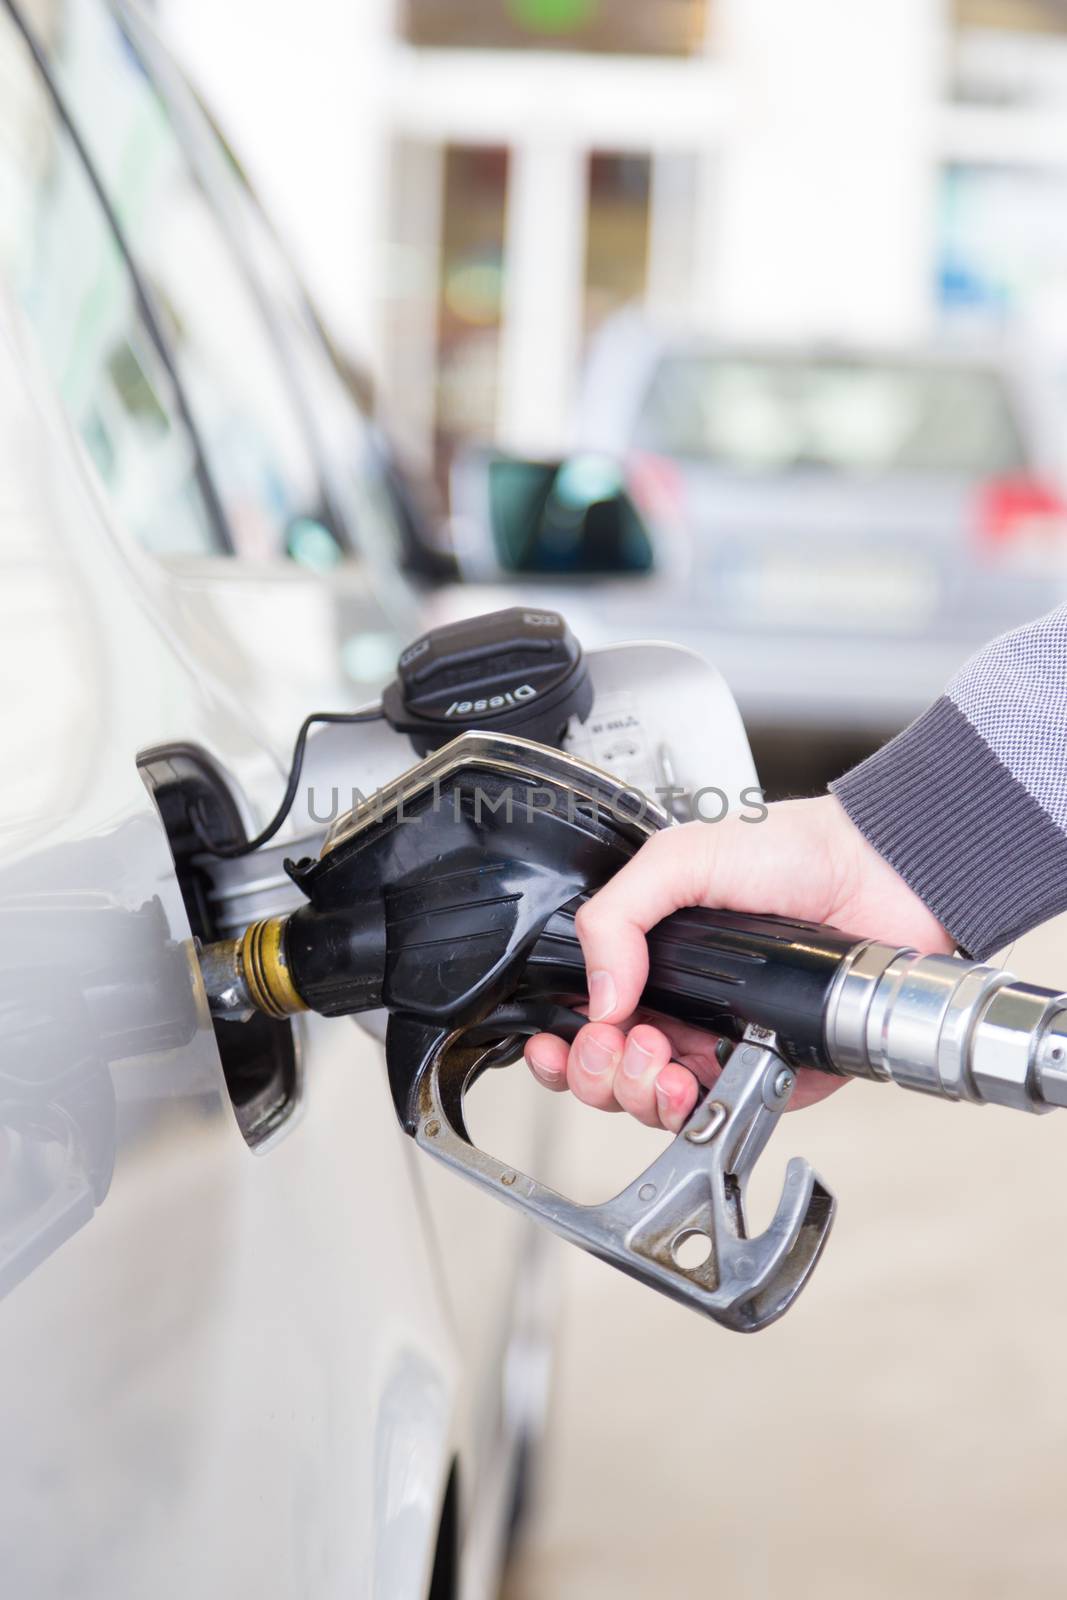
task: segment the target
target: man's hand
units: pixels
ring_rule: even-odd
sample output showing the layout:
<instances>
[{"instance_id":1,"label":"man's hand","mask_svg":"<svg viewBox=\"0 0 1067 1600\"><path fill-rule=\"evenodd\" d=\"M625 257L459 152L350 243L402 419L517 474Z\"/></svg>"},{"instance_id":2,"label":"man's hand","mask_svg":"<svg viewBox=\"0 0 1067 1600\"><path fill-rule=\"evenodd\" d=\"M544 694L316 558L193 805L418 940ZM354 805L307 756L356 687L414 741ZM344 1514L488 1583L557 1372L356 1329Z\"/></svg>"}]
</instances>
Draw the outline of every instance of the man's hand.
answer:
<instances>
[{"instance_id":1,"label":"man's hand","mask_svg":"<svg viewBox=\"0 0 1067 1600\"><path fill-rule=\"evenodd\" d=\"M587 966L590 1020L570 1046L547 1033L529 1039L524 1057L538 1081L556 1091L568 1088L583 1102L599 1109L627 1111L645 1124L677 1131L694 1108L699 1083L710 1084L718 1073L713 1037L677 1023L642 1021L636 1009L648 975L647 931L673 911L698 906L774 914L834 925L844 931L929 953L952 951L953 941L918 897L862 836L835 796L772 804L765 821L754 823L731 817L716 825L697 821L657 833L578 913L576 925ZM841 1081L814 1071L801 1072L792 1105L806 1105L829 1094Z\"/></svg>"}]
</instances>

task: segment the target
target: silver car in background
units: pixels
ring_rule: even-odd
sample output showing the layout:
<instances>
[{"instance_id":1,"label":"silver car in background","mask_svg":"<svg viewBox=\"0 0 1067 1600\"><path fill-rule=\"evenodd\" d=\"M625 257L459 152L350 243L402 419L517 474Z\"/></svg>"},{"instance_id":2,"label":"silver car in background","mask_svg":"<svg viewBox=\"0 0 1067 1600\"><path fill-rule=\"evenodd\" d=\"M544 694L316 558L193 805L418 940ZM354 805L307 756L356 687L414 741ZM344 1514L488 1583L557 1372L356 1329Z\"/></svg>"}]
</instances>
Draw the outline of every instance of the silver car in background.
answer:
<instances>
[{"instance_id":1,"label":"silver car in background","mask_svg":"<svg viewBox=\"0 0 1067 1600\"><path fill-rule=\"evenodd\" d=\"M578 440L622 456L639 502L672 545L684 544L685 581L664 620L672 635L698 636L714 653L751 724L890 732L923 708L973 647L1050 607L1067 589L1067 505L1063 490L1063 420L1047 401L1039 376L998 353L943 345L914 350L755 348L659 337L638 319L625 316L604 331L590 356Z\"/></svg>"},{"instance_id":2,"label":"silver car in background","mask_svg":"<svg viewBox=\"0 0 1067 1600\"><path fill-rule=\"evenodd\" d=\"M574 435L575 455L561 465L552 500L564 501L573 482L603 482L640 512L651 539L652 560L634 560L626 575L583 577L580 557L565 572L545 540L525 572L508 571L511 530L494 526L492 475L514 469L476 452L458 462L451 476L460 565L474 585L514 584L531 603L561 607L589 643L637 637L665 638L710 654L738 699L764 775L803 782L806 754L823 749L812 778L896 732L938 695L967 656L986 639L1045 612L1067 593L1067 501L1064 497L1063 419L1038 376L996 352L941 346L912 350L753 348L659 333L632 311L605 324L591 348ZM465 598L472 611L485 603L476 591Z\"/></svg>"}]
</instances>

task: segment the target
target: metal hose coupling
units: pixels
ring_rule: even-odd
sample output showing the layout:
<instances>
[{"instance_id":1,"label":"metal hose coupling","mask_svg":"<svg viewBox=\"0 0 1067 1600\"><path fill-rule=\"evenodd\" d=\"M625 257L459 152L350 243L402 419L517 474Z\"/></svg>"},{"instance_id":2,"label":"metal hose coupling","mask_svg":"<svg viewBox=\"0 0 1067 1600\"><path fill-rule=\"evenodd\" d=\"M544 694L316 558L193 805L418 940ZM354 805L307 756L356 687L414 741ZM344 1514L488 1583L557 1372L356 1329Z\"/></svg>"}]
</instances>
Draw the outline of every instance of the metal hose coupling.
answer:
<instances>
[{"instance_id":1,"label":"metal hose coupling","mask_svg":"<svg viewBox=\"0 0 1067 1600\"><path fill-rule=\"evenodd\" d=\"M279 1020L309 1009L293 983L286 956L287 917L274 917L250 924L239 939L226 940L208 945L201 952L200 961L212 1014L221 1019L245 1020L257 1011Z\"/></svg>"},{"instance_id":2,"label":"metal hose coupling","mask_svg":"<svg viewBox=\"0 0 1067 1600\"><path fill-rule=\"evenodd\" d=\"M1006 971L944 955L923 955L874 942L858 944L841 963L826 1006L825 1046L828 1059L841 1073L894 1083L948 1099L997 1104L1036 1113L1067 1105L1067 996L1021 983Z\"/></svg>"}]
</instances>

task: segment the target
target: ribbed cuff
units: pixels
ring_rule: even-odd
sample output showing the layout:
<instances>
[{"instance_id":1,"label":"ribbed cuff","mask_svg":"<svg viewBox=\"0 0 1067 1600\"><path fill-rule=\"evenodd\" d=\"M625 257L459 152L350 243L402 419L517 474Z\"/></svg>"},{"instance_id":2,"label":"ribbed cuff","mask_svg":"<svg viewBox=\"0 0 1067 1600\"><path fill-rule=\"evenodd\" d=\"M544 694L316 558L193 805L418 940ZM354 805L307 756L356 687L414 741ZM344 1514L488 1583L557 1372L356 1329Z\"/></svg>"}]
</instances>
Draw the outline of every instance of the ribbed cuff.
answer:
<instances>
[{"instance_id":1,"label":"ribbed cuff","mask_svg":"<svg viewBox=\"0 0 1067 1600\"><path fill-rule=\"evenodd\" d=\"M914 890L961 947L976 959L984 959L1033 927L1067 909L1067 837L1004 766L952 700L943 696L919 719L879 751L830 786L859 830Z\"/></svg>"}]
</instances>

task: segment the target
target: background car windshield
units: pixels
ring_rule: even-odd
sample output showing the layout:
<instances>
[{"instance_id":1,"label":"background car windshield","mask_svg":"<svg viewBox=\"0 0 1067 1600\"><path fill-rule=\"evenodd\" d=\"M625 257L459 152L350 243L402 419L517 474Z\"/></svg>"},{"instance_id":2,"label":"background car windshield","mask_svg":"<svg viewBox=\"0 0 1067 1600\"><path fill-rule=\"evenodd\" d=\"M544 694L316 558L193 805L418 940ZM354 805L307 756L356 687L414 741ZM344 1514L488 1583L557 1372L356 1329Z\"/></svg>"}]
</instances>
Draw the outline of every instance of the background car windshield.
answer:
<instances>
[{"instance_id":1,"label":"background car windshield","mask_svg":"<svg viewBox=\"0 0 1067 1600\"><path fill-rule=\"evenodd\" d=\"M1000 379L991 371L964 366L753 357L677 356L666 358L655 373L637 430L640 444L663 454L702 458L721 467L750 471L772 471L811 467L863 473L912 472L985 476L1014 471L1023 465L1021 444Z\"/></svg>"}]
</instances>

